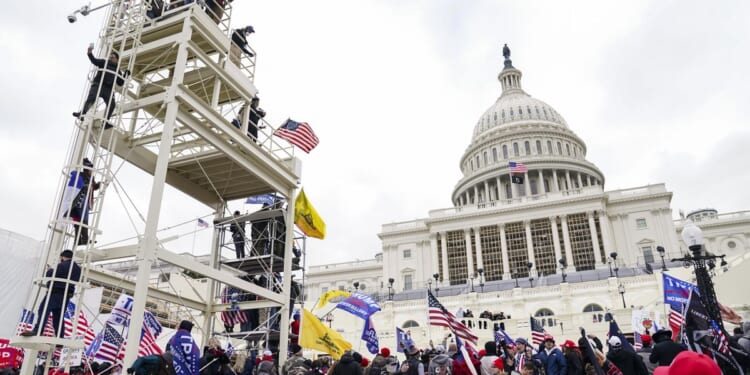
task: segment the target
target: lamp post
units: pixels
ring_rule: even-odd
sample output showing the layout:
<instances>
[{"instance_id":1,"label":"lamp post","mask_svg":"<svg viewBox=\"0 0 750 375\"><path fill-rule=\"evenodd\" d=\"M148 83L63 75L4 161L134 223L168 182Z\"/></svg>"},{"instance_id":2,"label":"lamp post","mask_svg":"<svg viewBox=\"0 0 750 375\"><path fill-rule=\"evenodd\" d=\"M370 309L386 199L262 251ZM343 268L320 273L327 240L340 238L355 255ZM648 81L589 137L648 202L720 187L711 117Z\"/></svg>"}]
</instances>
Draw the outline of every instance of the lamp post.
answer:
<instances>
[{"instance_id":1,"label":"lamp post","mask_svg":"<svg viewBox=\"0 0 750 375\"><path fill-rule=\"evenodd\" d=\"M391 300L392 302L394 293L393 292L393 288L394 278L389 278L388 281L388 298L390 302Z\"/></svg>"},{"instance_id":2,"label":"lamp post","mask_svg":"<svg viewBox=\"0 0 750 375\"><path fill-rule=\"evenodd\" d=\"M475 292L474 287L473 280L476 276L477 275L472 275L472 276L468 278L468 280L470 284L470 292L473 293Z\"/></svg>"},{"instance_id":3,"label":"lamp post","mask_svg":"<svg viewBox=\"0 0 750 375\"><path fill-rule=\"evenodd\" d=\"M671 260L674 261L681 261L687 266L693 266L701 301L705 307L710 319L714 321L724 330L723 323L720 315L720 311L713 284L708 269L709 263L713 263L715 268L715 261L717 258L722 260L721 267L725 269L728 265L724 259L724 255L719 256L706 254L703 248L703 238L702 231L691 221L687 221L684 226L681 235L683 240L693 254L687 254L681 258Z\"/></svg>"},{"instance_id":4,"label":"lamp post","mask_svg":"<svg viewBox=\"0 0 750 375\"><path fill-rule=\"evenodd\" d=\"M356 281L353 283L354 291L358 291L359 289L360 283L357 281Z\"/></svg>"},{"instance_id":5,"label":"lamp post","mask_svg":"<svg viewBox=\"0 0 750 375\"><path fill-rule=\"evenodd\" d=\"M625 288L623 284L620 283L618 286L618 291L621 296L622 300L623 308L627 308L626 303L624 297L625 292Z\"/></svg>"},{"instance_id":6,"label":"lamp post","mask_svg":"<svg viewBox=\"0 0 750 375\"><path fill-rule=\"evenodd\" d=\"M567 275L565 271L567 266L566 260L564 258L560 258L558 261L560 265L562 280L563 283L567 282L566 281Z\"/></svg>"},{"instance_id":7,"label":"lamp post","mask_svg":"<svg viewBox=\"0 0 750 375\"><path fill-rule=\"evenodd\" d=\"M617 252L613 252L609 254L612 261L613 264L614 262L614 277L619 278L619 274L618 273L619 269L617 263L617 256L618 256ZM610 263L610 277L612 277L612 266Z\"/></svg>"},{"instance_id":8,"label":"lamp post","mask_svg":"<svg viewBox=\"0 0 750 375\"><path fill-rule=\"evenodd\" d=\"M332 326L332 322L334 319L333 314L329 313L327 315L326 313L325 319L328 323L330 329Z\"/></svg>"},{"instance_id":9,"label":"lamp post","mask_svg":"<svg viewBox=\"0 0 750 375\"><path fill-rule=\"evenodd\" d=\"M666 267L664 258L665 254L665 248L661 246L657 246L657 251L659 254L661 258L662 266L662 271L668 271L667 267Z\"/></svg>"},{"instance_id":10,"label":"lamp post","mask_svg":"<svg viewBox=\"0 0 750 375\"><path fill-rule=\"evenodd\" d=\"M530 285L533 289L533 282L534 278L532 275L531 271L533 267L533 263L532 262L528 262L527 265Z\"/></svg>"},{"instance_id":11,"label":"lamp post","mask_svg":"<svg viewBox=\"0 0 750 375\"><path fill-rule=\"evenodd\" d=\"M432 275L435 280L436 287L435 289L436 297L438 296L439 290L439 277L440 277L439 273L436 273Z\"/></svg>"},{"instance_id":12,"label":"lamp post","mask_svg":"<svg viewBox=\"0 0 750 375\"><path fill-rule=\"evenodd\" d=\"M479 283L480 288L480 292L483 293L484 280L483 275L484 271L483 268L479 268L477 271L479 275L479 277L480 285Z\"/></svg>"},{"instance_id":13,"label":"lamp post","mask_svg":"<svg viewBox=\"0 0 750 375\"><path fill-rule=\"evenodd\" d=\"M515 288L519 288L518 277L518 267L514 268L514 272L513 275L515 283Z\"/></svg>"}]
</instances>

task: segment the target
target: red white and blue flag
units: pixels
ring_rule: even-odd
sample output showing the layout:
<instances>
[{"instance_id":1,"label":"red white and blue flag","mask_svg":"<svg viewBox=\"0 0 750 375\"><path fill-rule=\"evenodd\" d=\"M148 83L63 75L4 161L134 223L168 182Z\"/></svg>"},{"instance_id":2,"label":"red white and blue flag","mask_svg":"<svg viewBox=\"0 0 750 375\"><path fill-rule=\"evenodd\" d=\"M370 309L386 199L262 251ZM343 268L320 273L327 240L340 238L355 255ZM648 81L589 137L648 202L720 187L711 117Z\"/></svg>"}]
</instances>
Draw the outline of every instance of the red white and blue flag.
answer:
<instances>
[{"instance_id":1,"label":"red white and blue flag","mask_svg":"<svg viewBox=\"0 0 750 375\"><path fill-rule=\"evenodd\" d=\"M430 325L443 326L448 328L458 337L475 345L477 344L478 338L469 328L458 320L456 316L447 310L429 290L428 293L428 301L429 323Z\"/></svg>"},{"instance_id":2,"label":"red white and blue flag","mask_svg":"<svg viewBox=\"0 0 750 375\"><path fill-rule=\"evenodd\" d=\"M200 228L208 228L208 223L200 218L198 219L197 220L197 226Z\"/></svg>"},{"instance_id":3,"label":"red white and blue flag","mask_svg":"<svg viewBox=\"0 0 750 375\"><path fill-rule=\"evenodd\" d=\"M307 153L308 153L318 145L319 140L307 122L298 122L288 119L285 123L274 132L274 135L286 140L290 143L298 147Z\"/></svg>"},{"instance_id":4,"label":"red white and blue flag","mask_svg":"<svg viewBox=\"0 0 750 375\"><path fill-rule=\"evenodd\" d=\"M636 351L642 349L643 345L642 337L640 333L638 332L634 332L634 348Z\"/></svg>"},{"instance_id":5,"label":"red white and blue flag","mask_svg":"<svg viewBox=\"0 0 750 375\"><path fill-rule=\"evenodd\" d=\"M532 343L535 345L539 345L544 341L544 337L547 333L539 321L533 317L530 317L530 327L532 339Z\"/></svg>"},{"instance_id":6,"label":"red white and blue flag","mask_svg":"<svg viewBox=\"0 0 750 375\"><path fill-rule=\"evenodd\" d=\"M24 332L32 331L34 324L34 313L30 310L23 308L21 318L18 325L16 334L19 335Z\"/></svg>"},{"instance_id":7,"label":"red white and blue flag","mask_svg":"<svg viewBox=\"0 0 750 375\"><path fill-rule=\"evenodd\" d=\"M121 361L124 353L124 339L120 333L110 325L106 324L104 329L98 334L86 352L86 357L92 357L114 363Z\"/></svg>"},{"instance_id":8,"label":"red white and blue flag","mask_svg":"<svg viewBox=\"0 0 750 375\"><path fill-rule=\"evenodd\" d=\"M72 318L75 314L76 307L74 302L70 301L67 306L63 316L64 324L64 337L67 338L75 336L82 336L83 338L85 347L89 347L95 338L95 334L93 329L89 324L85 314L82 309L79 312L78 324L77 328L76 335L73 335L73 323Z\"/></svg>"},{"instance_id":9,"label":"red white and blue flag","mask_svg":"<svg viewBox=\"0 0 750 375\"><path fill-rule=\"evenodd\" d=\"M510 169L510 173L515 174L520 174L528 172L528 168L522 163L515 162L511 161L509 164Z\"/></svg>"}]
</instances>

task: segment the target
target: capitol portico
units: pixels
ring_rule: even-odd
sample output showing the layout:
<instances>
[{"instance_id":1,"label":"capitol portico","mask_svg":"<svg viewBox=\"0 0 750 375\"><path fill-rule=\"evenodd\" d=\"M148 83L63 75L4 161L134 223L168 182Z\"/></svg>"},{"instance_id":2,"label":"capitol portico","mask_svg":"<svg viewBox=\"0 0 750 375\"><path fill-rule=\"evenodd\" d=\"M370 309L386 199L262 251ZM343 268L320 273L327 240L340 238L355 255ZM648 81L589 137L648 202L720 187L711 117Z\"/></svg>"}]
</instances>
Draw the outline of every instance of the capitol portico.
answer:
<instances>
[{"instance_id":1,"label":"capitol portico","mask_svg":"<svg viewBox=\"0 0 750 375\"><path fill-rule=\"evenodd\" d=\"M384 311L373 316L379 331L391 336L395 326L406 327L434 339L443 328L427 327L425 289L433 289L449 310L472 309L476 318L483 309L512 316L501 321L511 335L528 336L528 316L542 317L546 326L558 326L553 333L575 337L574 327L582 326L602 335L607 327L597 320L598 312L610 309L622 320L629 321L633 307L657 318L665 312L661 303L660 270L669 266L669 273L689 281L692 277L690 270L669 262L688 250L678 238L683 218L675 220L670 204L673 194L662 184L606 191L604 173L586 158L587 146L553 107L527 94L521 86L522 71L514 67L506 46L504 66L499 75L501 94L474 126L472 139L460 160L462 175L452 192L453 207L431 210L424 219L384 224L379 235L383 250L371 260L310 267L307 276L307 301L312 304L325 290L356 288L377 296L384 302ZM717 271L717 286L750 268L750 213L741 212L722 215L711 209L693 212L687 216L702 227L710 251L729 256L735 269ZM334 325L355 342L362 324L340 312ZM468 317L482 340L491 338L494 323ZM730 304L749 306L735 292L719 290L719 296ZM510 162L523 163L523 173L510 174Z\"/></svg>"}]
</instances>

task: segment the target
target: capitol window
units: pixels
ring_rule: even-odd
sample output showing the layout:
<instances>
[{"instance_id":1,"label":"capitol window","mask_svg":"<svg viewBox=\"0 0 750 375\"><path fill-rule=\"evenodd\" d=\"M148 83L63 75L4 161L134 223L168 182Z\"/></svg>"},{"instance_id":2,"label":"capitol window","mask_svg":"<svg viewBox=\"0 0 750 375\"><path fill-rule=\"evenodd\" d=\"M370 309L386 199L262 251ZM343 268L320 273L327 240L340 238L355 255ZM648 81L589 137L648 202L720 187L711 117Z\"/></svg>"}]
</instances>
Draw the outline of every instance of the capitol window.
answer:
<instances>
[{"instance_id":1,"label":"capitol window","mask_svg":"<svg viewBox=\"0 0 750 375\"><path fill-rule=\"evenodd\" d=\"M508 152L507 145L503 145L502 147L502 151L503 157L504 159L508 159Z\"/></svg>"},{"instance_id":2,"label":"capitol window","mask_svg":"<svg viewBox=\"0 0 750 375\"><path fill-rule=\"evenodd\" d=\"M531 154L531 150L529 141L525 141L524 144L525 151L525 155L529 155Z\"/></svg>"},{"instance_id":3,"label":"capitol window","mask_svg":"<svg viewBox=\"0 0 750 375\"><path fill-rule=\"evenodd\" d=\"M484 151L483 154L484 164L487 165L488 163L488 155L486 151Z\"/></svg>"},{"instance_id":4,"label":"capitol window","mask_svg":"<svg viewBox=\"0 0 750 375\"><path fill-rule=\"evenodd\" d=\"M478 169L480 166L480 159L478 154L476 157L476 168Z\"/></svg>"},{"instance_id":5,"label":"capitol window","mask_svg":"<svg viewBox=\"0 0 750 375\"><path fill-rule=\"evenodd\" d=\"M562 148L561 142L557 142L557 150L559 155L563 155Z\"/></svg>"},{"instance_id":6,"label":"capitol window","mask_svg":"<svg viewBox=\"0 0 750 375\"><path fill-rule=\"evenodd\" d=\"M547 150L549 154L552 154L553 153L552 142L548 140L547 143Z\"/></svg>"},{"instance_id":7,"label":"capitol window","mask_svg":"<svg viewBox=\"0 0 750 375\"><path fill-rule=\"evenodd\" d=\"M404 250L403 251L403 258L407 258L405 259L411 258L411 249L406 249Z\"/></svg>"},{"instance_id":8,"label":"capitol window","mask_svg":"<svg viewBox=\"0 0 750 375\"><path fill-rule=\"evenodd\" d=\"M572 156L571 155L570 145L566 143L566 151L568 156Z\"/></svg>"},{"instance_id":9,"label":"capitol window","mask_svg":"<svg viewBox=\"0 0 750 375\"><path fill-rule=\"evenodd\" d=\"M497 150L496 148L492 148L493 163L498 161L498 155Z\"/></svg>"},{"instance_id":10,"label":"capitol window","mask_svg":"<svg viewBox=\"0 0 750 375\"><path fill-rule=\"evenodd\" d=\"M406 275L403 275L404 286L404 290L412 290L413 286L412 284L413 282L413 275L409 274L404 274Z\"/></svg>"},{"instance_id":11,"label":"capitol window","mask_svg":"<svg viewBox=\"0 0 750 375\"><path fill-rule=\"evenodd\" d=\"M647 223L645 218L637 218L636 221L636 228L640 230L645 229L647 229Z\"/></svg>"},{"instance_id":12,"label":"capitol window","mask_svg":"<svg viewBox=\"0 0 750 375\"><path fill-rule=\"evenodd\" d=\"M540 140L537 140L536 143L536 153L538 154L542 154L542 145Z\"/></svg>"},{"instance_id":13,"label":"capitol window","mask_svg":"<svg viewBox=\"0 0 750 375\"><path fill-rule=\"evenodd\" d=\"M651 263L654 263L654 257L653 250L652 246L643 246L641 249L643 254L645 264Z\"/></svg>"},{"instance_id":14,"label":"capitol window","mask_svg":"<svg viewBox=\"0 0 750 375\"><path fill-rule=\"evenodd\" d=\"M727 247L730 249L735 249L736 247L736 242L734 241L728 241L727 243Z\"/></svg>"},{"instance_id":15,"label":"capitol window","mask_svg":"<svg viewBox=\"0 0 750 375\"><path fill-rule=\"evenodd\" d=\"M402 328L406 329L409 328L419 327L419 325L416 321L412 320L407 320L409 321L404 322L402 326Z\"/></svg>"},{"instance_id":16,"label":"capitol window","mask_svg":"<svg viewBox=\"0 0 750 375\"><path fill-rule=\"evenodd\" d=\"M588 312L592 312L603 311L604 309L599 305L595 303L592 303L587 305L583 308L583 312L585 313Z\"/></svg>"},{"instance_id":17,"label":"capitol window","mask_svg":"<svg viewBox=\"0 0 750 375\"><path fill-rule=\"evenodd\" d=\"M519 148L518 143L513 143L513 148L514 156L519 156L520 152L519 153Z\"/></svg>"}]
</instances>

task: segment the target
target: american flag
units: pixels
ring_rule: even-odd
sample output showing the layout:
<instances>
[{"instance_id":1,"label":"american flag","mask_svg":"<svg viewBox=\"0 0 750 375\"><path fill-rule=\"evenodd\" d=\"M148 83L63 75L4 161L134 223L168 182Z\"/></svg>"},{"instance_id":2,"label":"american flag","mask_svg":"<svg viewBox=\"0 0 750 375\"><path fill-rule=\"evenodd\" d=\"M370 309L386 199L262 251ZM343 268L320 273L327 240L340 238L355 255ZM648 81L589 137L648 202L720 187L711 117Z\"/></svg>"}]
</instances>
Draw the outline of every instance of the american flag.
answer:
<instances>
[{"instance_id":1,"label":"american flag","mask_svg":"<svg viewBox=\"0 0 750 375\"><path fill-rule=\"evenodd\" d=\"M288 119L285 123L274 132L274 135L286 140L290 143L298 147L307 153L308 153L320 143L318 138L315 134L310 126L305 122L298 122Z\"/></svg>"},{"instance_id":2,"label":"american flag","mask_svg":"<svg viewBox=\"0 0 750 375\"><path fill-rule=\"evenodd\" d=\"M428 291L428 301L429 323L431 325L447 327L458 337L463 339L476 345L479 338L467 327L457 319L455 315L451 313Z\"/></svg>"},{"instance_id":3,"label":"american flag","mask_svg":"<svg viewBox=\"0 0 750 375\"><path fill-rule=\"evenodd\" d=\"M54 327L53 318L52 314L50 313L46 322L43 329L42 336L49 337L54 337L56 336Z\"/></svg>"},{"instance_id":4,"label":"american flag","mask_svg":"<svg viewBox=\"0 0 750 375\"><path fill-rule=\"evenodd\" d=\"M522 163L515 162L511 161L509 164L510 169L510 173L519 173L519 174L528 172L528 168Z\"/></svg>"},{"instance_id":5,"label":"american flag","mask_svg":"<svg viewBox=\"0 0 750 375\"><path fill-rule=\"evenodd\" d=\"M642 349L643 345L641 334L638 332L634 332L634 348L636 351Z\"/></svg>"},{"instance_id":6,"label":"american flag","mask_svg":"<svg viewBox=\"0 0 750 375\"><path fill-rule=\"evenodd\" d=\"M33 329L34 313L30 310L23 308L21 318L18 325L16 334L19 335L24 332L29 331Z\"/></svg>"},{"instance_id":7,"label":"american flag","mask_svg":"<svg viewBox=\"0 0 750 375\"><path fill-rule=\"evenodd\" d=\"M208 228L208 223L200 218L198 219L197 220L197 226L200 228Z\"/></svg>"},{"instance_id":8,"label":"american flag","mask_svg":"<svg viewBox=\"0 0 750 375\"><path fill-rule=\"evenodd\" d=\"M162 354L162 350L156 343L156 339L163 330L162 326L151 312L145 310L144 314L144 318L139 345L138 354L139 357L151 355L157 355Z\"/></svg>"},{"instance_id":9,"label":"american flag","mask_svg":"<svg viewBox=\"0 0 750 375\"><path fill-rule=\"evenodd\" d=\"M731 355L728 341L726 337L721 329L715 321L711 321L711 328L713 332L716 341L715 345L717 351L726 355Z\"/></svg>"},{"instance_id":10,"label":"american flag","mask_svg":"<svg viewBox=\"0 0 750 375\"><path fill-rule=\"evenodd\" d=\"M669 325L672 332L672 339L674 340L677 336L681 330L682 326L684 323L684 318L681 312L675 310L670 307L669 320Z\"/></svg>"},{"instance_id":11,"label":"american flag","mask_svg":"<svg viewBox=\"0 0 750 375\"><path fill-rule=\"evenodd\" d=\"M532 340L533 345L540 345L544 340L544 338L547 333L544 329L541 324L536 318L530 317L530 325Z\"/></svg>"},{"instance_id":12,"label":"american flag","mask_svg":"<svg viewBox=\"0 0 750 375\"><path fill-rule=\"evenodd\" d=\"M124 349L124 339L116 329L109 325L105 325L105 327L99 334L89 348L91 353L87 353L88 357L92 353L95 358L115 363L118 362L122 357L122 349Z\"/></svg>"},{"instance_id":13,"label":"american flag","mask_svg":"<svg viewBox=\"0 0 750 375\"><path fill-rule=\"evenodd\" d=\"M232 326L246 322L247 322L248 318L246 312L242 310L230 310L228 311L222 311L221 316L222 322L226 325ZM234 299L236 302L239 298L240 290L229 286L225 286L221 294L221 303L232 303L233 299L233 294L237 294Z\"/></svg>"},{"instance_id":14,"label":"american flag","mask_svg":"<svg viewBox=\"0 0 750 375\"><path fill-rule=\"evenodd\" d=\"M503 330L499 328L494 332L494 340L498 345L501 341L505 340L506 344L513 344L514 340Z\"/></svg>"},{"instance_id":15,"label":"american flag","mask_svg":"<svg viewBox=\"0 0 750 375\"><path fill-rule=\"evenodd\" d=\"M73 329L73 323L71 318L75 313L75 303L69 302L63 316L64 322L64 337L67 338L74 336L83 336L84 344L86 348L93 342L95 335L93 328L89 326L89 323L82 309L79 313L77 332L77 335L72 335Z\"/></svg>"}]
</instances>

